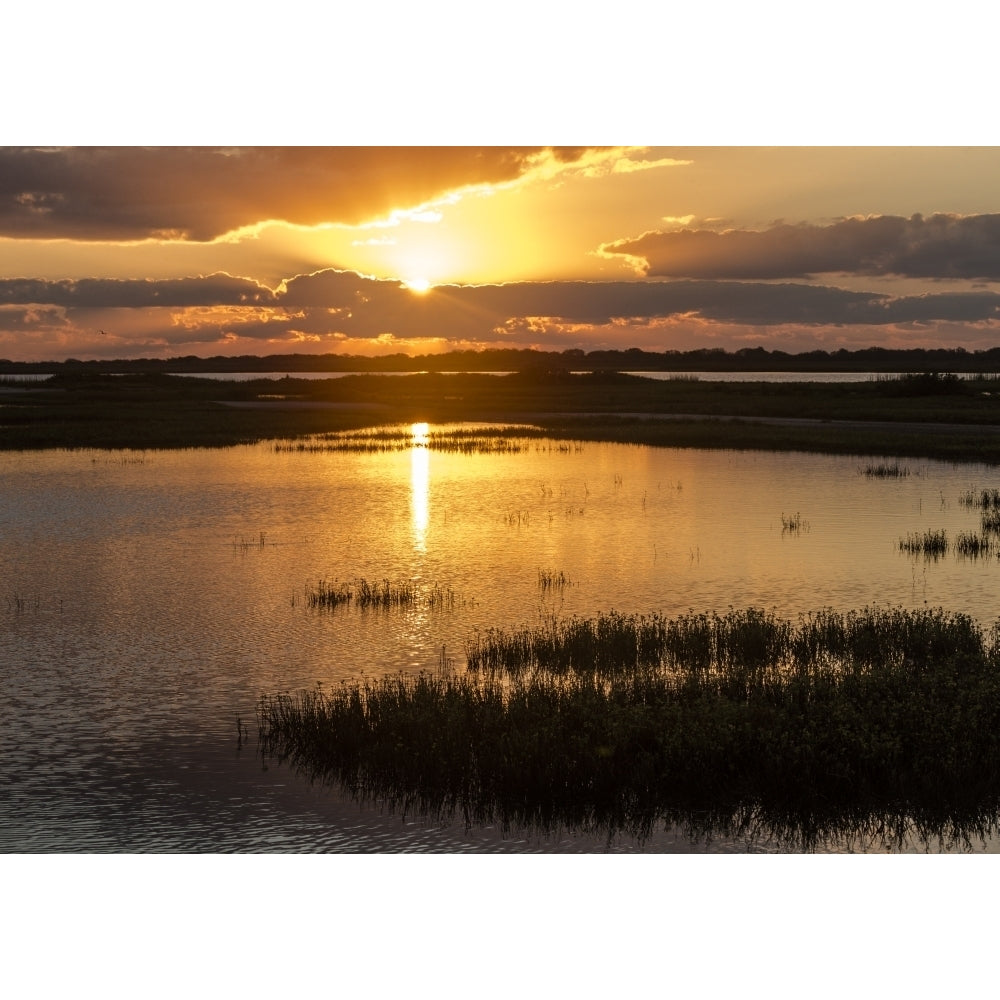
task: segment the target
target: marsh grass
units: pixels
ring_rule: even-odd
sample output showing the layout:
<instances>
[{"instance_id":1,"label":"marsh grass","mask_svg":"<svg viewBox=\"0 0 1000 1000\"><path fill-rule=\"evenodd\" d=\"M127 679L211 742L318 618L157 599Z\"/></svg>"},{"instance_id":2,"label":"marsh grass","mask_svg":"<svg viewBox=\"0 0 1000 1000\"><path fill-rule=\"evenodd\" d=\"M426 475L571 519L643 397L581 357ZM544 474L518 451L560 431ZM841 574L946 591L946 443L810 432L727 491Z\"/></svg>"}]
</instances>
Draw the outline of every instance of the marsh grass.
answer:
<instances>
[{"instance_id":1,"label":"marsh grass","mask_svg":"<svg viewBox=\"0 0 1000 1000\"><path fill-rule=\"evenodd\" d=\"M940 558L947 553L949 546L947 532L942 528L941 530L928 530L921 533L911 532L905 537L899 539L899 550L912 555L922 555L926 558L935 560Z\"/></svg>"},{"instance_id":2,"label":"marsh grass","mask_svg":"<svg viewBox=\"0 0 1000 1000\"><path fill-rule=\"evenodd\" d=\"M99 464L127 466L134 465L143 465L146 461L146 455L145 451L126 450L118 452L104 452L91 457L91 462L95 465Z\"/></svg>"},{"instance_id":3,"label":"marsh grass","mask_svg":"<svg viewBox=\"0 0 1000 1000\"><path fill-rule=\"evenodd\" d=\"M474 603L472 600L455 592L452 587L444 587L435 583L429 590L426 596L427 606L432 610L448 610L453 609L457 606L468 606Z\"/></svg>"},{"instance_id":4,"label":"marsh grass","mask_svg":"<svg viewBox=\"0 0 1000 1000\"><path fill-rule=\"evenodd\" d=\"M352 601L354 593L352 586L348 583L336 582L330 583L324 580L320 580L316 587L307 589L306 600L308 606L314 608L334 608L348 604Z\"/></svg>"},{"instance_id":5,"label":"marsh grass","mask_svg":"<svg viewBox=\"0 0 1000 1000\"><path fill-rule=\"evenodd\" d=\"M234 536L233 543L233 547L234 551L244 554L256 550L263 550L267 543L266 532L260 531L255 539L242 536Z\"/></svg>"},{"instance_id":6,"label":"marsh grass","mask_svg":"<svg viewBox=\"0 0 1000 1000\"><path fill-rule=\"evenodd\" d=\"M9 611L16 615L24 614L28 607L28 599L16 592L6 595L6 604Z\"/></svg>"},{"instance_id":7,"label":"marsh grass","mask_svg":"<svg viewBox=\"0 0 1000 1000\"><path fill-rule=\"evenodd\" d=\"M333 452L372 453L404 451L417 447L437 451L467 454L519 454L539 447L544 433L541 429L528 425L486 427L450 428L430 431L415 438L411 424L317 435L307 439L274 442L273 452L295 452L316 453Z\"/></svg>"},{"instance_id":8,"label":"marsh grass","mask_svg":"<svg viewBox=\"0 0 1000 1000\"><path fill-rule=\"evenodd\" d=\"M571 586L571 581L567 575L562 571L546 570L538 569L538 584L539 588L542 592L563 590L566 586Z\"/></svg>"},{"instance_id":9,"label":"marsh grass","mask_svg":"<svg viewBox=\"0 0 1000 1000\"><path fill-rule=\"evenodd\" d=\"M961 557L972 559L989 558L993 556L996 550L996 542L986 534L980 535L968 532L962 532L957 535L955 542L955 553Z\"/></svg>"},{"instance_id":10,"label":"marsh grass","mask_svg":"<svg viewBox=\"0 0 1000 1000\"><path fill-rule=\"evenodd\" d=\"M1000 534L1000 489L991 488L978 490L970 489L960 495L959 500L963 506L971 507L980 511L980 522L982 533L988 537L978 539L978 546L985 549L992 549L995 545L988 536L995 534ZM965 545L967 549L975 548L976 544L966 541Z\"/></svg>"},{"instance_id":11,"label":"marsh grass","mask_svg":"<svg viewBox=\"0 0 1000 1000\"><path fill-rule=\"evenodd\" d=\"M864 467L859 469L859 473L868 478L902 478L910 475L910 471L909 467L898 463L877 463L875 464L869 464Z\"/></svg>"},{"instance_id":12,"label":"marsh grass","mask_svg":"<svg viewBox=\"0 0 1000 1000\"><path fill-rule=\"evenodd\" d=\"M334 608L352 603L361 609L382 608L392 608L412 605L416 600L416 588L410 581L393 582L387 579L372 582L362 578L350 583L320 581L316 588L308 590L306 596L308 606L315 608Z\"/></svg>"},{"instance_id":13,"label":"marsh grass","mask_svg":"<svg viewBox=\"0 0 1000 1000\"><path fill-rule=\"evenodd\" d=\"M415 583L408 581L393 582L388 579L374 582L361 578L350 582L320 580L317 585L306 590L306 605L311 608L333 609L352 605L361 609L386 609L411 607L422 601L432 610L439 611L453 609L458 605L466 606L474 602L456 593L452 587L435 584L424 592Z\"/></svg>"},{"instance_id":14,"label":"marsh grass","mask_svg":"<svg viewBox=\"0 0 1000 1000\"><path fill-rule=\"evenodd\" d=\"M416 588L410 581L404 581L393 583L387 579L377 582L372 582L362 579L357 582L354 598L358 606L362 608L381 608L398 607L412 605L416 600Z\"/></svg>"},{"instance_id":15,"label":"marsh grass","mask_svg":"<svg viewBox=\"0 0 1000 1000\"><path fill-rule=\"evenodd\" d=\"M571 673L616 676L640 670L665 671L675 678L688 674L702 681L730 676L738 686L746 684L745 671L804 671L870 668L890 660L939 656L958 651L982 653L985 645L971 618L934 611L913 612L874 608L845 613L823 610L801 617L796 624L757 607L721 614L691 614L675 617L626 615L614 612L588 619L548 617L533 627L514 630L492 629L477 634L466 645L468 671L518 676L540 671L558 676Z\"/></svg>"},{"instance_id":16,"label":"marsh grass","mask_svg":"<svg viewBox=\"0 0 1000 1000\"><path fill-rule=\"evenodd\" d=\"M800 511L793 514L786 515L782 513L781 518L782 528L782 532L795 534L809 530L809 523L803 519Z\"/></svg>"},{"instance_id":17,"label":"marsh grass","mask_svg":"<svg viewBox=\"0 0 1000 1000\"><path fill-rule=\"evenodd\" d=\"M976 508L985 511L1000 511L1000 489L992 488L979 490L971 489L964 492L959 498L962 505Z\"/></svg>"},{"instance_id":18,"label":"marsh grass","mask_svg":"<svg viewBox=\"0 0 1000 1000\"><path fill-rule=\"evenodd\" d=\"M489 633L467 651L471 669L346 682L332 691L262 697L257 710L261 752L288 760L315 778L339 782L356 795L432 815L461 814L468 823L576 827L645 836L660 822L679 821L714 829L755 827L805 847L844 831L902 837L916 831L959 836L994 825L1000 794L1000 675L995 630L985 634L969 617L944 611L870 608L857 612L820 611L790 622L758 609L672 619L618 615L542 624L537 629Z\"/></svg>"}]
</instances>

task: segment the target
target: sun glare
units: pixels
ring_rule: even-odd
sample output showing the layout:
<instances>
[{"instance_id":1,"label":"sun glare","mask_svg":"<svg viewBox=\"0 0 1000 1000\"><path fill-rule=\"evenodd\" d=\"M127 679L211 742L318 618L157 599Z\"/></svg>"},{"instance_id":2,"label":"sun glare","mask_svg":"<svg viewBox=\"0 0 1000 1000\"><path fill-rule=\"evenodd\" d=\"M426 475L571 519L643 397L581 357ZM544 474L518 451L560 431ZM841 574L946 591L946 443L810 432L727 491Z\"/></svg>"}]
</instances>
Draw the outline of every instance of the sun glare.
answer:
<instances>
[{"instance_id":1,"label":"sun glare","mask_svg":"<svg viewBox=\"0 0 1000 1000\"><path fill-rule=\"evenodd\" d=\"M429 280L425 278L413 278L402 282L409 290L417 294L425 294L431 288L431 284Z\"/></svg>"}]
</instances>

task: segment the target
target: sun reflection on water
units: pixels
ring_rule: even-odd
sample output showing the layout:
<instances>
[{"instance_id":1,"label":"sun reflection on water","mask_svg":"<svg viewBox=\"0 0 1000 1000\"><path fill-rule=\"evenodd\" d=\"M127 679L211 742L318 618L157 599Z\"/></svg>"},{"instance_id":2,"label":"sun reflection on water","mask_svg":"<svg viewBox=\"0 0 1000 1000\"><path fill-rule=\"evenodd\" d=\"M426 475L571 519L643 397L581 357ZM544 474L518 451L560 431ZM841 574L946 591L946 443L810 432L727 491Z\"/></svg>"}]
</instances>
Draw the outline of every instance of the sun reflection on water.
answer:
<instances>
[{"instance_id":1,"label":"sun reflection on water","mask_svg":"<svg viewBox=\"0 0 1000 1000\"><path fill-rule=\"evenodd\" d=\"M429 517L429 472L430 454L427 446L428 442L429 427L428 423L416 423L411 426L412 441L411 454L411 502L414 542L415 549L420 552L426 552L426 534Z\"/></svg>"}]
</instances>

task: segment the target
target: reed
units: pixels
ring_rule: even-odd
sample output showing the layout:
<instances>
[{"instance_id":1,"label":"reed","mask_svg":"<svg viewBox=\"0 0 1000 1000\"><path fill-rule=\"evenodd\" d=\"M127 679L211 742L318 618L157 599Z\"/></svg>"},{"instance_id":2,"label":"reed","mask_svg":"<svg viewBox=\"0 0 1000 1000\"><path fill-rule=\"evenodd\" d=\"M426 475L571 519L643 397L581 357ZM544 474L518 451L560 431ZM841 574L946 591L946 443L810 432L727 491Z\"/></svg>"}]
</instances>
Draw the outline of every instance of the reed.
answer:
<instances>
[{"instance_id":1,"label":"reed","mask_svg":"<svg viewBox=\"0 0 1000 1000\"><path fill-rule=\"evenodd\" d=\"M234 537L233 542L233 550L245 554L253 550L263 550L267 544L266 539L266 532L260 531L256 539L249 539L243 536Z\"/></svg>"},{"instance_id":2,"label":"reed","mask_svg":"<svg viewBox=\"0 0 1000 1000\"><path fill-rule=\"evenodd\" d=\"M949 545L946 531L942 529L937 531L929 530L922 533L909 533L906 537L899 540L899 549L912 555L922 555L928 558L936 559L941 557L947 553Z\"/></svg>"},{"instance_id":3,"label":"reed","mask_svg":"<svg viewBox=\"0 0 1000 1000\"><path fill-rule=\"evenodd\" d=\"M804 521L800 512L794 514L786 515L783 512L781 516L782 529L783 533L798 533L804 530L808 530L808 522Z\"/></svg>"},{"instance_id":4,"label":"reed","mask_svg":"<svg viewBox=\"0 0 1000 1000\"><path fill-rule=\"evenodd\" d=\"M537 440L545 435L543 431L530 425L460 428L432 430L418 440L414 436L411 424L346 431L316 435L306 439L278 441L272 445L273 452L324 453L344 452L353 453L374 453L403 451L418 447L436 451L469 454L519 454L537 446Z\"/></svg>"},{"instance_id":5,"label":"reed","mask_svg":"<svg viewBox=\"0 0 1000 1000\"><path fill-rule=\"evenodd\" d=\"M146 456L145 452L139 451L131 451L127 450L122 452L113 452L92 456L91 460L92 464L119 465L124 466L145 464Z\"/></svg>"},{"instance_id":6,"label":"reed","mask_svg":"<svg viewBox=\"0 0 1000 1000\"><path fill-rule=\"evenodd\" d=\"M441 585L435 584L429 591L427 595L427 604L430 609L435 610L446 610L455 608L456 604L460 603L464 606L469 602L464 598L460 599L452 587L442 587Z\"/></svg>"},{"instance_id":7,"label":"reed","mask_svg":"<svg viewBox=\"0 0 1000 1000\"><path fill-rule=\"evenodd\" d=\"M664 671L672 677L713 684L723 676L745 685L755 671L862 670L900 657L913 662L958 651L979 655L985 651L983 638L970 617L930 610L874 609L842 613L827 609L802 616L795 623L758 608L684 615L669 619L659 615L631 616L613 612L591 619L546 617L534 627L513 630L493 629L477 634L465 645L468 671L519 676L531 673L616 675L650 669Z\"/></svg>"},{"instance_id":8,"label":"reed","mask_svg":"<svg viewBox=\"0 0 1000 1000\"><path fill-rule=\"evenodd\" d=\"M863 476L870 478L902 478L910 475L909 467L898 463L877 463L875 464L869 464L858 470Z\"/></svg>"},{"instance_id":9,"label":"reed","mask_svg":"<svg viewBox=\"0 0 1000 1000\"><path fill-rule=\"evenodd\" d=\"M959 498L961 504L987 511L1000 510L1000 489L992 488L979 490L971 489L964 492Z\"/></svg>"},{"instance_id":10,"label":"reed","mask_svg":"<svg viewBox=\"0 0 1000 1000\"><path fill-rule=\"evenodd\" d=\"M538 585L540 590L544 592L551 590L560 590L571 584L570 580L563 571L546 570L538 569Z\"/></svg>"},{"instance_id":11,"label":"reed","mask_svg":"<svg viewBox=\"0 0 1000 1000\"><path fill-rule=\"evenodd\" d=\"M358 606L362 608L388 608L412 605L416 600L416 588L412 583L405 581L394 583L387 579L377 582L372 582L362 579L357 581L354 599Z\"/></svg>"},{"instance_id":12,"label":"reed","mask_svg":"<svg viewBox=\"0 0 1000 1000\"><path fill-rule=\"evenodd\" d=\"M320 580L317 586L307 591L306 598L308 607L333 608L349 604L353 598L353 591L350 584L338 582L330 583L324 580Z\"/></svg>"},{"instance_id":13,"label":"reed","mask_svg":"<svg viewBox=\"0 0 1000 1000\"><path fill-rule=\"evenodd\" d=\"M996 542L987 535L979 535L967 532L962 532L957 535L955 542L955 551L959 556L972 559L987 558L992 556L996 548Z\"/></svg>"},{"instance_id":14,"label":"reed","mask_svg":"<svg viewBox=\"0 0 1000 1000\"><path fill-rule=\"evenodd\" d=\"M995 641L964 615L876 608L847 614L824 610L790 623L754 608L722 615L689 615L676 620L607 616L602 621L548 624L536 635L510 634L504 652L518 643L528 648L536 669L450 671L349 682L332 691L262 697L257 710L261 751L290 761L316 778L339 782L354 794L432 815L460 813L469 823L599 828L608 832L648 832L661 821L757 822L808 847L837 830L888 823L895 830L960 830L995 821L1000 797L1000 664ZM593 657L564 671L546 663L554 635Z\"/></svg>"},{"instance_id":15,"label":"reed","mask_svg":"<svg viewBox=\"0 0 1000 1000\"><path fill-rule=\"evenodd\" d=\"M28 604L27 599L22 595L14 592L6 595L6 602L8 609L16 615L22 614L27 608Z\"/></svg>"},{"instance_id":16,"label":"reed","mask_svg":"<svg viewBox=\"0 0 1000 1000\"><path fill-rule=\"evenodd\" d=\"M407 581L393 582L388 579L373 582L362 578L349 582L319 580L319 584L306 590L306 602L308 607L332 609L353 604L360 609L383 608L395 608L411 606L420 601L425 601L428 608L439 611L455 608L458 603L465 606L474 602L457 594L452 587L435 584L424 592L414 583ZM292 601L294 607L295 600L294 595Z\"/></svg>"}]
</instances>

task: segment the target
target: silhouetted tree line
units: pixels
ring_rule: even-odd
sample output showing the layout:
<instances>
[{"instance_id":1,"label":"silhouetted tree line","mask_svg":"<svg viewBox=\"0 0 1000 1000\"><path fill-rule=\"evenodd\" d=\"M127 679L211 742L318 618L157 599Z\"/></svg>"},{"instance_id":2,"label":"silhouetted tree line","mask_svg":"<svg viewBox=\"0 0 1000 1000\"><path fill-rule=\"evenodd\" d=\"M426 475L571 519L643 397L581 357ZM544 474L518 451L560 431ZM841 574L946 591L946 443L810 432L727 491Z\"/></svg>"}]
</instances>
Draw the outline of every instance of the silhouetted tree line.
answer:
<instances>
[{"instance_id":1,"label":"silhouetted tree line","mask_svg":"<svg viewBox=\"0 0 1000 1000\"><path fill-rule=\"evenodd\" d=\"M124 373L145 372L185 373L214 372L268 372L297 373L309 372L494 371L779 371L908 372L1000 372L1000 347L971 352L961 348L915 349L868 348L859 350L813 351L794 353L757 347L730 352L719 348L656 352L638 349L585 351L579 348L553 352L524 349L497 349L410 356L401 353L378 357L337 354L288 354L199 357L192 355L167 359L69 360L62 362L16 362L0 359L0 374L57 373L69 370Z\"/></svg>"}]
</instances>

